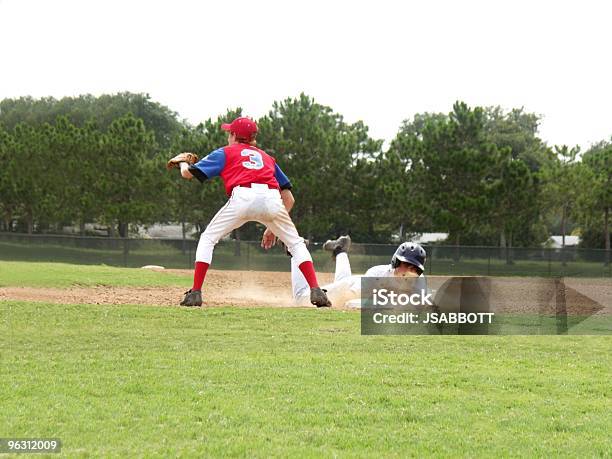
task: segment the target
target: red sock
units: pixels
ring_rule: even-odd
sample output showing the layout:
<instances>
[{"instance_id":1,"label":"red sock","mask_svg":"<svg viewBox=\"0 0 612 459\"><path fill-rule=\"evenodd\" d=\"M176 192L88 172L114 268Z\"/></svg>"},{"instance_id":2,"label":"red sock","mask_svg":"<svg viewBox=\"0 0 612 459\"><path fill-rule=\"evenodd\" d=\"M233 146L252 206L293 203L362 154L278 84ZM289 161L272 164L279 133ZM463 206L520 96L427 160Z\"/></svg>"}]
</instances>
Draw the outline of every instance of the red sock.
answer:
<instances>
[{"instance_id":1,"label":"red sock","mask_svg":"<svg viewBox=\"0 0 612 459\"><path fill-rule=\"evenodd\" d=\"M203 283L205 277L209 266L209 264L204 262L195 262L194 279L192 290L201 290Z\"/></svg>"},{"instance_id":2,"label":"red sock","mask_svg":"<svg viewBox=\"0 0 612 459\"><path fill-rule=\"evenodd\" d=\"M314 288L319 287L318 281L317 280L316 275L312 261L305 261L298 266L300 270L304 276L310 288Z\"/></svg>"}]
</instances>

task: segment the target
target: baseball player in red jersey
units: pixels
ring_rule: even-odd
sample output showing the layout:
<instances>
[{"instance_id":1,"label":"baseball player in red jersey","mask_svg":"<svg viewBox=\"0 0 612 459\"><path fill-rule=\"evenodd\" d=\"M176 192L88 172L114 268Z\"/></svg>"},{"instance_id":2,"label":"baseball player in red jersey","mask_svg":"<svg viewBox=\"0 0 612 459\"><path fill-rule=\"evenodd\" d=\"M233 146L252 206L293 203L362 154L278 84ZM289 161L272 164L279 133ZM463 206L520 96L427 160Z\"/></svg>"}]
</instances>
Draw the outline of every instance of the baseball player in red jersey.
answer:
<instances>
[{"instance_id":1,"label":"baseball player in red jersey","mask_svg":"<svg viewBox=\"0 0 612 459\"><path fill-rule=\"evenodd\" d=\"M222 129L228 132L228 145L214 151L193 165L181 161L180 166L182 178L189 179L195 177L202 182L219 175L223 181L229 199L213 218L201 236L197 247L193 285L180 304L184 306L201 306L202 302L201 290L206 273L211 262L214 247L221 238L248 221L258 221L267 227L264 238L277 237L291 250L299 269L310 287L310 302L318 307L328 307L332 305L328 299L326 293L319 287L311 256L302 237L300 237L289 215L290 210L295 202L291 190L291 183L276 163L274 158L255 146L255 139L258 129L256 123L249 118L241 117L228 124L222 124Z\"/></svg>"}]
</instances>

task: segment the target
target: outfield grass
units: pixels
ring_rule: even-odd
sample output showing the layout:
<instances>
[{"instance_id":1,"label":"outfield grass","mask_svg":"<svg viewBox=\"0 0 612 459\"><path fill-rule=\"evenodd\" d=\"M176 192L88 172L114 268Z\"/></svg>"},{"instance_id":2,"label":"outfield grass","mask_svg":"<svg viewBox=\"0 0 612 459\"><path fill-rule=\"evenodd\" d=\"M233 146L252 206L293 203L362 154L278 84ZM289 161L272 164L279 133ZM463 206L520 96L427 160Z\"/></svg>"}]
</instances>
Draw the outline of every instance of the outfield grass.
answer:
<instances>
[{"instance_id":1,"label":"outfield grass","mask_svg":"<svg viewBox=\"0 0 612 459\"><path fill-rule=\"evenodd\" d=\"M365 337L359 335L359 314L309 309L197 309L126 306L98 306L39 304L0 301L0 348L2 354L0 436L30 437L39 436L59 437L64 441L63 453L75 457L98 456L256 456L260 457L369 456L545 456L602 457L610 454L612 425L610 395L611 337Z\"/></svg>"},{"instance_id":2,"label":"outfield grass","mask_svg":"<svg viewBox=\"0 0 612 459\"><path fill-rule=\"evenodd\" d=\"M0 300L0 437L60 437L64 443L63 452L70 457L105 456L117 457L220 456L276 457L535 456L606 457L611 450L611 418L612 336L360 336L360 314L332 310L239 308L197 309L139 306L64 305ZM181 284L182 277L142 270L60 264L0 262L0 285L129 285L136 286Z\"/></svg>"},{"instance_id":3,"label":"outfield grass","mask_svg":"<svg viewBox=\"0 0 612 459\"><path fill-rule=\"evenodd\" d=\"M35 238L28 242L10 242L0 241L0 258L9 261L44 262L54 262L73 263L85 265L98 265L103 264L116 266L137 267L152 264L175 268L187 268L192 266L195 247L195 241L186 241L184 252L174 245L152 240L130 240L130 250L125 253L122 241L98 239L88 240L74 240L67 238L50 241Z\"/></svg>"},{"instance_id":4,"label":"outfield grass","mask_svg":"<svg viewBox=\"0 0 612 459\"><path fill-rule=\"evenodd\" d=\"M88 265L77 265L61 263L40 263L0 261L0 287L15 286L38 287L56 287L61 288L75 286L121 286L144 287L167 286L185 286L185 277L178 274L141 269Z\"/></svg>"}]
</instances>

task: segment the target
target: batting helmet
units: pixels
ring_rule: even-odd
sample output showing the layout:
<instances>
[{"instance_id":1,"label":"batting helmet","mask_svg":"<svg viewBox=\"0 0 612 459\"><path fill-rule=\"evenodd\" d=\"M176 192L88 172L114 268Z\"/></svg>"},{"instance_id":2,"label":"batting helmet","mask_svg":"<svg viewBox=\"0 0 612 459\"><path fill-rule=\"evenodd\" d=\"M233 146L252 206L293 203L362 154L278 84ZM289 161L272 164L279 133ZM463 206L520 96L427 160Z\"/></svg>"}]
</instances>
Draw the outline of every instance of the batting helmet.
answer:
<instances>
[{"instance_id":1,"label":"batting helmet","mask_svg":"<svg viewBox=\"0 0 612 459\"><path fill-rule=\"evenodd\" d=\"M397 268L400 264L400 262L405 262L415 266L418 270L419 276L424 270L424 266L426 258L426 252L419 243L403 242L396 250L392 258L391 263L392 268Z\"/></svg>"}]
</instances>

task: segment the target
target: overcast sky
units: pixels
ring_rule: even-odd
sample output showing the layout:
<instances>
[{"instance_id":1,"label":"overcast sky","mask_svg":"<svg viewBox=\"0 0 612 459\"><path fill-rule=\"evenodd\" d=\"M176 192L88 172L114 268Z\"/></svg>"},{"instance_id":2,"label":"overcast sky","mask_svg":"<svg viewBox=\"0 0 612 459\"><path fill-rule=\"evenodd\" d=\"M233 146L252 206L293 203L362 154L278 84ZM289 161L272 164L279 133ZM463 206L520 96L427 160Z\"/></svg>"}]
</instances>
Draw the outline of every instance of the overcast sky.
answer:
<instances>
[{"instance_id":1,"label":"overcast sky","mask_svg":"<svg viewBox=\"0 0 612 459\"><path fill-rule=\"evenodd\" d=\"M520 107L543 116L539 135L550 144L589 145L612 135L612 61L611 2L586 0L576 1L389 1L385 0L353 1L333 0L304 2L253 0L212 1L62 0L0 0L0 99L27 95L63 97L89 93L96 95L121 91L146 92L194 124L224 112L226 108L240 106L254 118L267 113L273 101L296 96L302 91L345 116L348 122L363 120L376 138L392 140L402 121L419 112L449 112L455 99L474 105L500 105L505 108Z\"/></svg>"}]
</instances>

